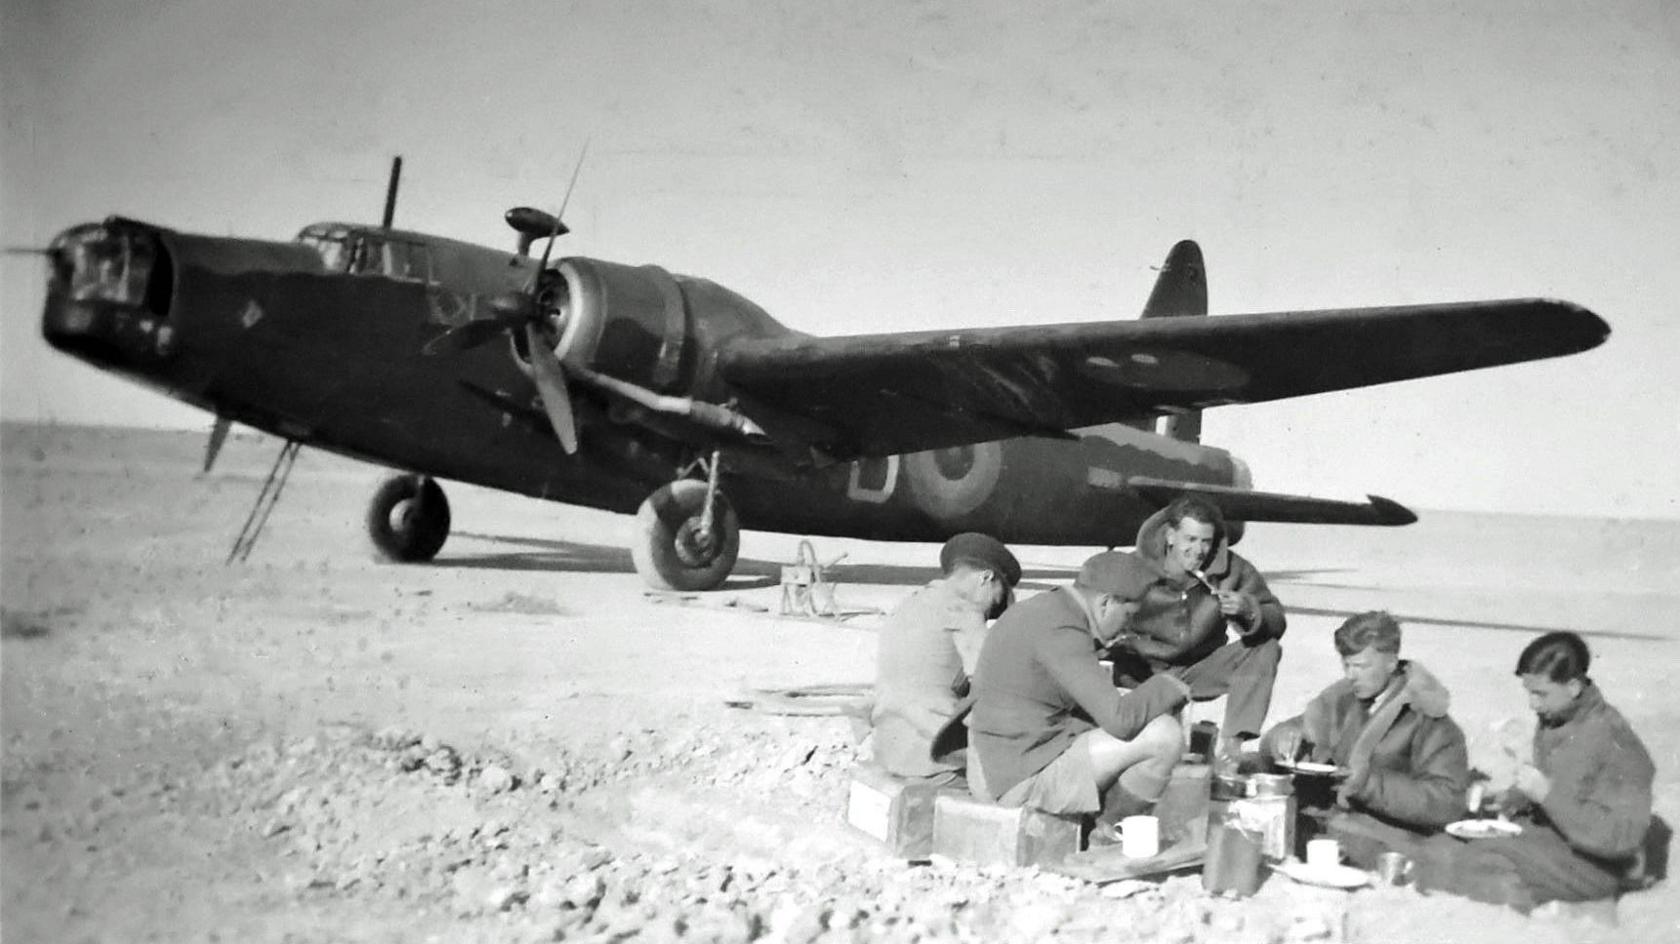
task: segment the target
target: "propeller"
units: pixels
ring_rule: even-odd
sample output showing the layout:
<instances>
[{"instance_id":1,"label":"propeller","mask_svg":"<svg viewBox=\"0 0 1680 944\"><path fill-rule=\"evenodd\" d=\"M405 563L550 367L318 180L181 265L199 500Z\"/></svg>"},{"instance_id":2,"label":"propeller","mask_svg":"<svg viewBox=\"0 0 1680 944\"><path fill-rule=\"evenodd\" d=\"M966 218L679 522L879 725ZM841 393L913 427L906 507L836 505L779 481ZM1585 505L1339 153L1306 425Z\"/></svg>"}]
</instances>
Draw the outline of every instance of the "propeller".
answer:
<instances>
[{"instance_id":1,"label":"propeller","mask_svg":"<svg viewBox=\"0 0 1680 944\"><path fill-rule=\"evenodd\" d=\"M526 257L534 240L545 239L542 256L523 289L498 296L490 301L494 316L463 323L430 340L423 348L423 354L464 351L481 345L506 332L524 329L533 375L543 407L566 454L576 454L578 438L565 370L543 334L543 312L536 296L542 275L547 269L556 238L569 231L562 220L587 153L588 141L584 143L558 212L554 214L530 207L513 207L504 216L509 225L520 234L518 253ZM564 322L554 327L564 329Z\"/></svg>"},{"instance_id":2,"label":"propeller","mask_svg":"<svg viewBox=\"0 0 1680 944\"><path fill-rule=\"evenodd\" d=\"M540 276L546 269L555 241L565 230L562 220L589 145L586 140L563 198L559 211L553 216L541 259L528 284L525 296L529 313L525 328L533 374L543 405L563 449L568 455L576 453L578 445L576 428L565 374L561 364L539 330L540 315L535 295Z\"/></svg>"},{"instance_id":3,"label":"propeller","mask_svg":"<svg viewBox=\"0 0 1680 944\"><path fill-rule=\"evenodd\" d=\"M531 315L521 311L516 313L500 314L490 318L472 320L457 326L435 337L422 347L423 354L430 356L442 353L458 353L478 347L494 339L504 332L514 330L531 322ZM495 309L502 298L491 301L491 306Z\"/></svg>"},{"instance_id":4,"label":"propeller","mask_svg":"<svg viewBox=\"0 0 1680 944\"><path fill-rule=\"evenodd\" d=\"M525 328L530 353L534 379L538 388L540 398L553 428L566 454L575 454L578 448L577 433L564 371L558 359L544 341L537 326L528 323Z\"/></svg>"}]
</instances>

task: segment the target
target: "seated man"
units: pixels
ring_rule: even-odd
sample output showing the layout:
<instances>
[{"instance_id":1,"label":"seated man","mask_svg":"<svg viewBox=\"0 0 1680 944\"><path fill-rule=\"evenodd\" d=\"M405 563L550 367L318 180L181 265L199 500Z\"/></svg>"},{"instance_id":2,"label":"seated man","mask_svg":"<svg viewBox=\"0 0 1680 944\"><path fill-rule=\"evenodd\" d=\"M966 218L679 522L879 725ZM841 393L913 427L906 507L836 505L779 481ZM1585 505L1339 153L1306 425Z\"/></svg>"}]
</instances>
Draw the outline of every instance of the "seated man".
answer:
<instances>
[{"instance_id":1,"label":"seated man","mask_svg":"<svg viewBox=\"0 0 1680 944\"><path fill-rule=\"evenodd\" d=\"M1104 812L1105 818L1145 811L1161 796L1182 750L1182 733L1174 712L1188 699L1188 687L1170 675L1159 675L1128 694L1118 691L1097 658L1127 623L1153 577L1147 565L1130 553L1106 552L1086 560L1072 586L1043 593L1009 608L985 638L974 679L973 712L969 720L968 776L971 793L981 800L1066 815Z\"/></svg>"},{"instance_id":2,"label":"seated man","mask_svg":"<svg viewBox=\"0 0 1680 944\"><path fill-rule=\"evenodd\" d=\"M1155 582L1130 627L1111 653L1119 683L1130 686L1163 671L1184 680L1196 700L1228 695L1222 732L1224 752L1239 753L1242 740L1258 737L1268 711L1281 652L1279 640L1287 625L1284 610L1256 568L1227 547L1223 517L1215 506L1197 497L1179 498L1143 523L1136 538L1136 553L1151 565ZM1227 627L1234 631L1236 639L1227 640Z\"/></svg>"},{"instance_id":3,"label":"seated man","mask_svg":"<svg viewBox=\"0 0 1680 944\"><path fill-rule=\"evenodd\" d=\"M1391 850L1414 856L1421 841L1466 814L1464 800L1469 777L1466 743L1460 727L1447 716L1449 692L1418 664L1400 659L1401 627L1390 614L1370 611L1348 619L1334 632L1334 645L1342 660L1345 676L1313 699L1303 714L1274 726L1262 741L1262 754L1285 763L1299 759L1338 765L1345 773L1343 780L1326 782L1322 802L1335 808L1319 810L1329 835L1340 840L1351 861L1365 868L1374 867L1378 854ZM1313 804L1309 784L1303 784L1302 810Z\"/></svg>"},{"instance_id":4,"label":"seated man","mask_svg":"<svg viewBox=\"0 0 1680 944\"><path fill-rule=\"evenodd\" d=\"M1441 885L1474 898L1507 904L1523 911L1549 901L1577 902L1612 898L1624 887L1638 883L1642 849L1652 826L1653 761L1642 741L1586 674L1591 659L1585 642L1574 632L1551 632L1536 639L1523 649L1515 668L1539 721L1533 737L1532 762L1517 767L1513 792L1507 795L1504 809L1519 811L1513 818L1524 830L1519 835L1460 845L1453 875Z\"/></svg>"},{"instance_id":5,"label":"seated man","mask_svg":"<svg viewBox=\"0 0 1680 944\"><path fill-rule=\"evenodd\" d=\"M964 767L962 757L931 759L929 750L935 733L955 714L960 696L966 693L989 618L1000 612L1022 574L1018 561L1004 545L987 535L969 532L953 536L941 549L940 562L945 576L916 591L885 619L879 631L875 699L871 715L875 763L890 773L904 778L927 779L942 784L958 780Z\"/></svg>"}]
</instances>

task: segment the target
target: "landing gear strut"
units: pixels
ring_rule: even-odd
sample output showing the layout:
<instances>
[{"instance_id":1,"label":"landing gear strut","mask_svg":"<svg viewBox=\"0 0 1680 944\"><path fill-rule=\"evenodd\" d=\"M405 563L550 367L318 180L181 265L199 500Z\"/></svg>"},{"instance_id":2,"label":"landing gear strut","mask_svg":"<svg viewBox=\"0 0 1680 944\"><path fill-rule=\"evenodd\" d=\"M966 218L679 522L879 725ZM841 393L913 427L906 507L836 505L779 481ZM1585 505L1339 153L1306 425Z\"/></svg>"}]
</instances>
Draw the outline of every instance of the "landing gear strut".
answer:
<instances>
[{"instance_id":1,"label":"landing gear strut","mask_svg":"<svg viewBox=\"0 0 1680 944\"><path fill-rule=\"evenodd\" d=\"M375 494L369 506L366 522L369 535L379 552L385 559L398 562L417 562L430 560L438 553L447 538L451 523L450 509L442 488L431 478L418 475L399 475L386 480Z\"/></svg>"},{"instance_id":2,"label":"landing gear strut","mask_svg":"<svg viewBox=\"0 0 1680 944\"><path fill-rule=\"evenodd\" d=\"M637 540L630 546L636 570L648 584L657 588L682 591L701 591L719 588L732 570L739 552L739 524L735 511L717 486L721 463L715 450L708 462L702 462L708 474L705 482L688 479L675 481L655 491L640 507L637 514Z\"/></svg>"}]
</instances>

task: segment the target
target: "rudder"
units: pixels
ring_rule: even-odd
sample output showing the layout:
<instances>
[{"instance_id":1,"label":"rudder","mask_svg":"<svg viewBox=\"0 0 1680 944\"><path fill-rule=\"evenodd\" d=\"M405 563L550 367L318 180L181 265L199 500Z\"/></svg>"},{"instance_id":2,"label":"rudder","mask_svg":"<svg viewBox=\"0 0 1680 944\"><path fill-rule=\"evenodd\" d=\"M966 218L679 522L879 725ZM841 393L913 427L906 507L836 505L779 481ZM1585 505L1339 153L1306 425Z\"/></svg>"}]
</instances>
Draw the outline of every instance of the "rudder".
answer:
<instances>
[{"instance_id":1,"label":"rudder","mask_svg":"<svg viewBox=\"0 0 1680 944\"><path fill-rule=\"evenodd\" d=\"M1140 318L1207 316L1208 300L1204 261L1199 245L1195 241L1186 239L1179 242L1171 249L1161 267L1154 287L1142 310ZM1202 423L1200 410L1166 415L1158 425L1158 432L1186 442L1199 443Z\"/></svg>"}]
</instances>

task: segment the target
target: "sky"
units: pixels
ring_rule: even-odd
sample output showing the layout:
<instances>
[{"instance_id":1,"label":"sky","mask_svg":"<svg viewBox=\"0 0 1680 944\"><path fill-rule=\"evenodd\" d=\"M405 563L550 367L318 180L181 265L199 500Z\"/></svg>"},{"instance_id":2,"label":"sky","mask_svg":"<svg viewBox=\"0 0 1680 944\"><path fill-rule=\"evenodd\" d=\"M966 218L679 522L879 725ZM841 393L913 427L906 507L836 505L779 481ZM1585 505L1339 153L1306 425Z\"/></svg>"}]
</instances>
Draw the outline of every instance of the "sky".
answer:
<instances>
[{"instance_id":1,"label":"sky","mask_svg":"<svg viewBox=\"0 0 1680 944\"><path fill-rule=\"evenodd\" d=\"M64 227L116 212L195 232L287 239L312 219L378 220L390 155L405 156L397 225L511 247L500 213L511 205L557 206L585 140L590 148L569 207L563 251L707 276L754 299L791 328L823 334L1135 318L1169 246L1187 236L1203 245L1215 314L1528 296L1563 297L1597 311L1614 329L1604 347L1570 358L1208 413L1203 438L1246 459L1260 488L1347 498L1374 492L1423 508L1626 517L1680 517L1680 311L1680 6L1668 0L1462 0L1125 3L769 0L666 3L408 0L0 0L0 243L39 247ZM8 255L0 265L0 414L4 419L200 428L208 416L53 353L38 337L43 268L38 258Z\"/></svg>"}]
</instances>

